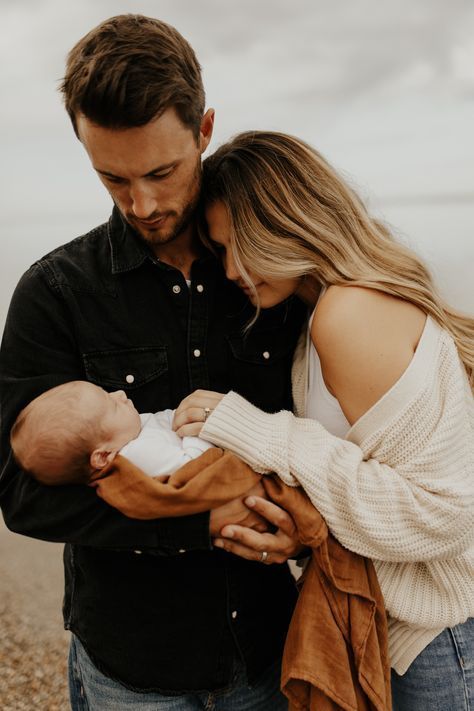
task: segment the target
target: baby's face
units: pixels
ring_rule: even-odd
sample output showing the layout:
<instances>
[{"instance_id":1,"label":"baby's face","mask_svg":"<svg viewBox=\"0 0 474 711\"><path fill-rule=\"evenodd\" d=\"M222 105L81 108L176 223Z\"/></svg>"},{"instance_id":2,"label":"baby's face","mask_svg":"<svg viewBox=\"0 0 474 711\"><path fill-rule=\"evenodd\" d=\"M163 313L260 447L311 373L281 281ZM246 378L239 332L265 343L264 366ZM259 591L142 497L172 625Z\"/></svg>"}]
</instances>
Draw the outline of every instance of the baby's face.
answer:
<instances>
[{"instance_id":1,"label":"baby's face","mask_svg":"<svg viewBox=\"0 0 474 711\"><path fill-rule=\"evenodd\" d=\"M100 421L100 429L103 434L104 441L100 443L112 451L117 451L130 441L138 436L142 427L139 415L132 402L122 390L109 393L98 387L90 394L90 400L88 404L91 413L96 411Z\"/></svg>"}]
</instances>

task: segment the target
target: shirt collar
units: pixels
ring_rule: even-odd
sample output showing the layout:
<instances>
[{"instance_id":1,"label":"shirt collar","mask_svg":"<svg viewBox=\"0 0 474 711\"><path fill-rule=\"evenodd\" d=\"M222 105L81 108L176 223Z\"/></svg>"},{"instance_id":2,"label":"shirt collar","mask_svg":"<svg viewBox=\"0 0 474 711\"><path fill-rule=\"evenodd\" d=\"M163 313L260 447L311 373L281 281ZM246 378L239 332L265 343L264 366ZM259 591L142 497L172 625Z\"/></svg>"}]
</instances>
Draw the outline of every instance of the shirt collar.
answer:
<instances>
[{"instance_id":1,"label":"shirt collar","mask_svg":"<svg viewBox=\"0 0 474 711\"><path fill-rule=\"evenodd\" d=\"M111 266L113 274L118 274L134 270L142 265L145 261L149 260L167 270L174 268L164 263L157 259L124 218L115 205L107 226L109 243L111 250ZM202 257L196 261L203 262L215 259L211 253L206 250Z\"/></svg>"},{"instance_id":2,"label":"shirt collar","mask_svg":"<svg viewBox=\"0 0 474 711\"><path fill-rule=\"evenodd\" d=\"M116 274L130 271L140 266L148 259L153 259L150 252L123 217L115 205L107 226L108 236L111 252L111 261L112 273Z\"/></svg>"}]
</instances>

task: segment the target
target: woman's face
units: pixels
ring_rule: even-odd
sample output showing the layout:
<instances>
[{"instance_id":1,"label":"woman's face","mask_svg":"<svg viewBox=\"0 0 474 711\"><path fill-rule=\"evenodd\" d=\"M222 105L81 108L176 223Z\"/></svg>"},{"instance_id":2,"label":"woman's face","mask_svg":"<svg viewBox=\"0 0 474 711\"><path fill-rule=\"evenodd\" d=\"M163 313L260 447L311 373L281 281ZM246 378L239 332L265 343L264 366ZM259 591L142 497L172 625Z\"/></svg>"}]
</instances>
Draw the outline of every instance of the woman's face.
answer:
<instances>
[{"instance_id":1,"label":"woman's face","mask_svg":"<svg viewBox=\"0 0 474 711\"><path fill-rule=\"evenodd\" d=\"M230 241L231 227L230 219L225 205L221 202L215 202L206 209L206 218L209 236L222 259L226 273L227 278L235 282L248 296L253 303L255 299L254 293L249 287L234 262ZM258 295L260 306L264 308L268 308L281 302L297 291L300 282L299 278L275 279L264 278L244 264Z\"/></svg>"}]
</instances>

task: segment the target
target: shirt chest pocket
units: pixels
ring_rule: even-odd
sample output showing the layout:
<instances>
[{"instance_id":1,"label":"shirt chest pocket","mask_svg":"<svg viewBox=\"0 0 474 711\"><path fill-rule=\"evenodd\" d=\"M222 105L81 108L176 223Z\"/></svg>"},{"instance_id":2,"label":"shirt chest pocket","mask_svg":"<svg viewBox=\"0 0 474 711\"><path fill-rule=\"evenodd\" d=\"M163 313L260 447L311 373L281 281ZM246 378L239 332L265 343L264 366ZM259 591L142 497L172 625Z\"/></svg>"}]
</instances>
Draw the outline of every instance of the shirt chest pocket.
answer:
<instances>
[{"instance_id":1,"label":"shirt chest pocket","mask_svg":"<svg viewBox=\"0 0 474 711\"><path fill-rule=\"evenodd\" d=\"M109 391L114 390L124 390L131 395L135 405L142 411L155 411L169 406L169 387L167 350L165 346L155 346L126 349L118 349L103 351L89 352L82 355L86 376L89 381Z\"/></svg>"},{"instance_id":2,"label":"shirt chest pocket","mask_svg":"<svg viewBox=\"0 0 474 711\"><path fill-rule=\"evenodd\" d=\"M267 411L277 411L284 408L292 408L290 371L294 344L286 342L279 337L280 333L279 329L267 329L243 335L241 333L227 336L231 354L231 372L232 388L261 408Z\"/></svg>"}]
</instances>

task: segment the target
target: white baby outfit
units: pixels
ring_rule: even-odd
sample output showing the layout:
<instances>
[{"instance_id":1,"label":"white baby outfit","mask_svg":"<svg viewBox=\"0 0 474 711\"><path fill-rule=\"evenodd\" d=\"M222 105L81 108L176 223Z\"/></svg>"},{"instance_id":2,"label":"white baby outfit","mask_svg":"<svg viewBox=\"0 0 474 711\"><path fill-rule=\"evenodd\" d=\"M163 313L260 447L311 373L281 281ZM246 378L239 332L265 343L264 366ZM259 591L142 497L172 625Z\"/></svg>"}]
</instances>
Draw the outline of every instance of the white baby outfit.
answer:
<instances>
[{"instance_id":1,"label":"white baby outfit","mask_svg":"<svg viewBox=\"0 0 474 711\"><path fill-rule=\"evenodd\" d=\"M137 438L129 442L120 450L120 454L124 456L150 476L169 475L188 462L197 457L213 445L197 437L179 437L172 429L172 422L175 410L168 409L161 412L140 414L142 428Z\"/></svg>"}]
</instances>

